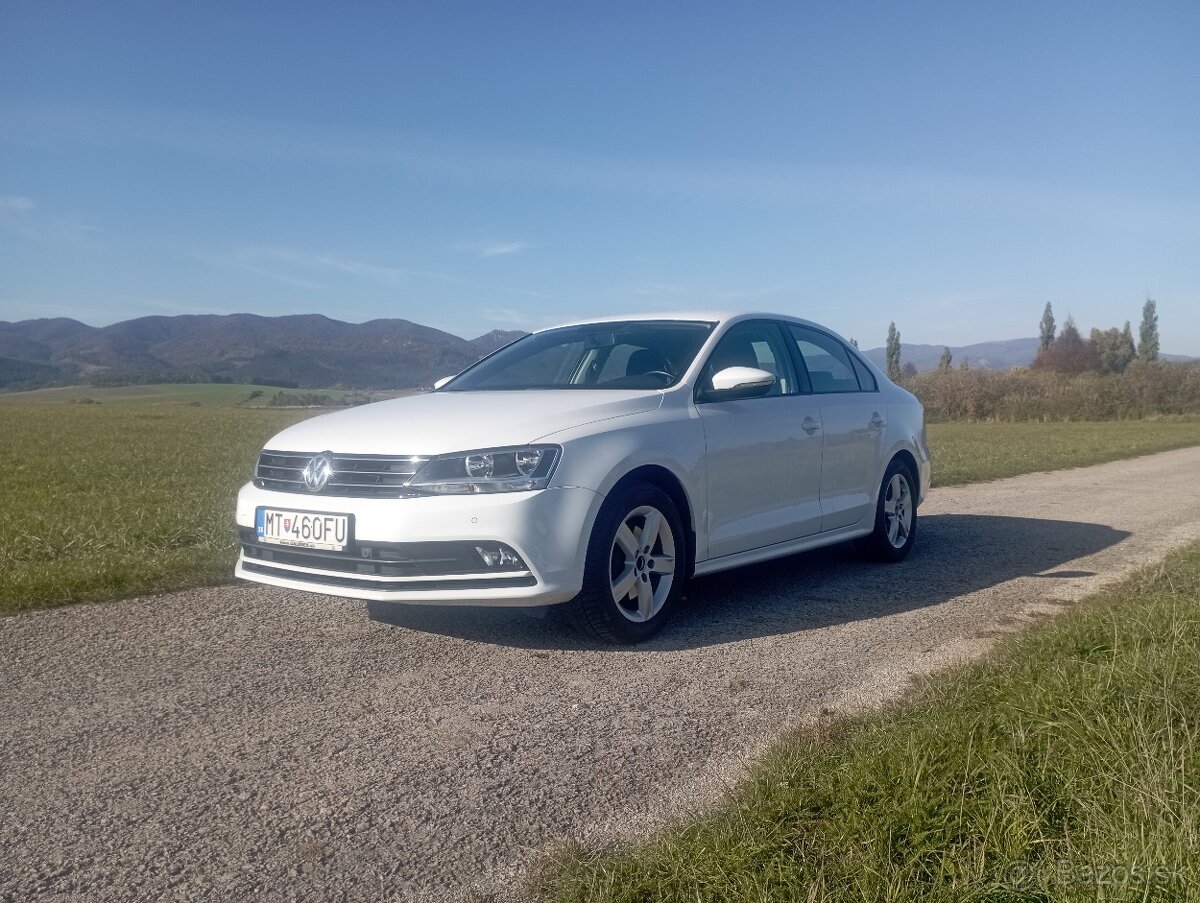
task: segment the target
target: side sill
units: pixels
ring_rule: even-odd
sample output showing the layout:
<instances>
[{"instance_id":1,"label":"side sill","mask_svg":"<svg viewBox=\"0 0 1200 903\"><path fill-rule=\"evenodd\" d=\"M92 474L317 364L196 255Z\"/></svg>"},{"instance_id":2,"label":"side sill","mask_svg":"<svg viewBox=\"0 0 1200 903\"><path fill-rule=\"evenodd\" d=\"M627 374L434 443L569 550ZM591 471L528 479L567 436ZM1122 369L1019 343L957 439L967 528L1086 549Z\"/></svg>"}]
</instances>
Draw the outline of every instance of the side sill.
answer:
<instances>
[{"instance_id":1,"label":"side sill","mask_svg":"<svg viewBox=\"0 0 1200 903\"><path fill-rule=\"evenodd\" d=\"M824 533L819 533L797 539L697 562L694 569L694 576L701 576L755 563L782 557L836 544L868 535L872 532L873 526L864 527L861 523Z\"/></svg>"}]
</instances>

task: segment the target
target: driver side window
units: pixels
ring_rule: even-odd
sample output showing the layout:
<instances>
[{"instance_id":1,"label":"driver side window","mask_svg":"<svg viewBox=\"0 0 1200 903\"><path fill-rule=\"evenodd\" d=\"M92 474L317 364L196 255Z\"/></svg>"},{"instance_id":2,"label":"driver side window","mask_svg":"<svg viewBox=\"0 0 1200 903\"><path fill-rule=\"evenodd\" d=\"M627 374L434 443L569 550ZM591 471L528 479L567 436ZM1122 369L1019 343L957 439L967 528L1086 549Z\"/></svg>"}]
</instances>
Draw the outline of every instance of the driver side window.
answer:
<instances>
[{"instance_id":1,"label":"driver side window","mask_svg":"<svg viewBox=\"0 0 1200 903\"><path fill-rule=\"evenodd\" d=\"M796 394L797 388L789 354L778 326L770 321L748 321L734 326L720 341L712 353L702 375L701 384L706 390L711 388L713 374L729 367L748 367L767 371L776 377L776 383L762 397Z\"/></svg>"}]
</instances>

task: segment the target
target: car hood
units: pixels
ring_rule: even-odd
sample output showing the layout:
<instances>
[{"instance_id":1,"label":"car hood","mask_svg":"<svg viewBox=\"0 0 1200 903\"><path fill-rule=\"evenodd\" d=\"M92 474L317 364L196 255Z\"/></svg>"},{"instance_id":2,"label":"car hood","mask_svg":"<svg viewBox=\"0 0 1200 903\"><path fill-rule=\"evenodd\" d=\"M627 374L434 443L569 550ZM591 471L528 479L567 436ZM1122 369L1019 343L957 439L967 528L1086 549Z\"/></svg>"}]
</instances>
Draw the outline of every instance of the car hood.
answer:
<instances>
[{"instance_id":1,"label":"car hood","mask_svg":"<svg viewBox=\"0 0 1200 903\"><path fill-rule=\"evenodd\" d=\"M555 432L607 419L654 411L662 404L663 394L651 391L582 390L542 390L459 392L445 391L393 399L322 415L295 425L276 435L266 446L272 450L316 453L327 450L342 454L431 455L484 448L526 444Z\"/></svg>"}]
</instances>

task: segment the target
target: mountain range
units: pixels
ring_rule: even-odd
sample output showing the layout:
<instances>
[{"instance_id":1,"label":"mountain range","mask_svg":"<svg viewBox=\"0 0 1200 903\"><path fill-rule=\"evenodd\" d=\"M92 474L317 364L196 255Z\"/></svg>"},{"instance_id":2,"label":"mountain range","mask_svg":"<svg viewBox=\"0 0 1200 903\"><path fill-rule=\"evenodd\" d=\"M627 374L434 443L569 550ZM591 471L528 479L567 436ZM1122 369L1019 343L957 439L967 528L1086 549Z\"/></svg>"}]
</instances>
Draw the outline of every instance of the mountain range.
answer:
<instances>
[{"instance_id":1,"label":"mountain range","mask_svg":"<svg viewBox=\"0 0 1200 903\"><path fill-rule=\"evenodd\" d=\"M1036 356L1039 346L1039 339L1035 337L985 342L964 346L950 346L953 366L957 366L965 360L970 367L982 369L1009 369L1014 366L1028 366ZM910 344L901 342L901 361L911 363L920 371L935 369L939 365L945 346L924 344ZM886 353L884 348L880 347L865 352L872 361L881 367L886 367Z\"/></svg>"},{"instance_id":2,"label":"mountain range","mask_svg":"<svg viewBox=\"0 0 1200 903\"><path fill-rule=\"evenodd\" d=\"M247 314L225 315L149 316L97 328L68 318L0 322L0 391L79 383L114 384L145 382L240 382L308 388L332 387L386 389L427 386L440 377L456 373L481 357L525 334L521 331L495 330L471 340L402 319L378 319L356 325L315 314L269 317ZM951 347L955 366L965 360L977 368L1003 369L1031 363L1039 343L1035 337ZM902 359L923 371L937 367L944 346L903 344ZM865 353L878 364L884 364L884 348L873 348Z\"/></svg>"},{"instance_id":3,"label":"mountain range","mask_svg":"<svg viewBox=\"0 0 1200 903\"><path fill-rule=\"evenodd\" d=\"M142 317L99 328L66 318L0 322L0 388L22 389L54 384L184 381L253 382L301 387L402 388L428 385L441 376L453 374L524 333L497 329L471 341L402 319L381 319L355 325L319 315L265 317L250 314Z\"/></svg>"},{"instance_id":4,"label":"mountain range","mask_svg":"<svg viewBox=\"0 0 1200 903\"><path fill-rule=\"evenodd\" d=\"M1037 337L992 341L963 346L949 346L952 356L952 366L957 367L966 362L970 368L1004 370L1017 366L1029 366L1037 354L1040 342ZM901 363L912 363L919 372L937 369L946 345L910 344L901 342ZM882 368L886 368L886 352L882 346L864 352L871 360ZM1187 361L1193 358L1181 355L1160 354L1161 359L1169 361Z\"/></svg>"}]
</instances>

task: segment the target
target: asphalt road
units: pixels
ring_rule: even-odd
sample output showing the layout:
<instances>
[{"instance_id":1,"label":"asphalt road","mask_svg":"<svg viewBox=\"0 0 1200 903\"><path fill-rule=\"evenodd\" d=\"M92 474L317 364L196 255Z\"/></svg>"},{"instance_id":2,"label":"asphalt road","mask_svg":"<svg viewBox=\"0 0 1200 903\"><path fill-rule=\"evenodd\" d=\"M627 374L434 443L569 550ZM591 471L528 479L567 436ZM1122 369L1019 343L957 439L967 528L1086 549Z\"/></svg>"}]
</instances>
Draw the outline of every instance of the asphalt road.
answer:
<instances>
[{"instance_id":1,"label":"asphalt road","mask_svg":"<svg viewBox=\"0 0 1200 903\"><path fill-rule=\"evenodd\" d=\"M814 717L876 703L903 691L913 676L983 652L997 636L1020 627L1200 536L1199 447L1090 468L935 491L922 511L917 549L895 567L862 562L845 546L695 581L673 624L652 644L630 650L587 645L558 620L502 611L416 609L325 598L242 585L0 618L0 900L178 899L447 900L469 893L511 895L525 867L565 840L629 838L715 799L775 736Z\"/></svg>"}]
</instances>

